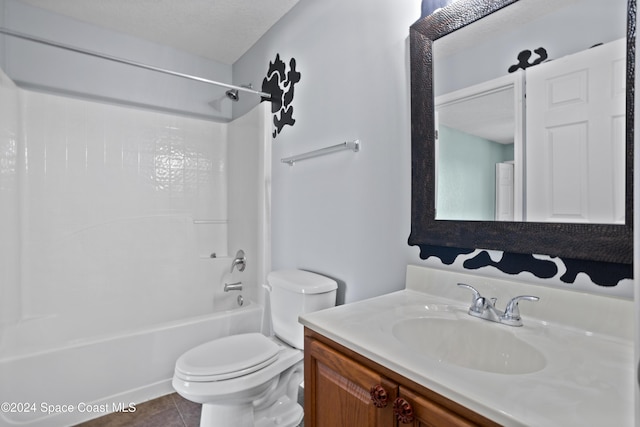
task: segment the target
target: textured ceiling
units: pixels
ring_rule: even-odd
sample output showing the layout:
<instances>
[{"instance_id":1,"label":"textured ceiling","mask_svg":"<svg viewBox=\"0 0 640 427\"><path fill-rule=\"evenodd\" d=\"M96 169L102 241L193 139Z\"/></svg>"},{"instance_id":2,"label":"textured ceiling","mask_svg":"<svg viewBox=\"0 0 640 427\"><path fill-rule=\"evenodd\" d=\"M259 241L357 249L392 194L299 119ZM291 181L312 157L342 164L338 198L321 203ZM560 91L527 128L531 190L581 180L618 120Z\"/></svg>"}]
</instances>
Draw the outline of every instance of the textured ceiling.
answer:
<instances>
[{"instance_id":1,"label":"textured ceiling","mask_svg":"<svg viewBox=\"0 0 640 427\"><path fill-rule=\"evenodd\" d=\"M172 47L227 64L232 64L238 59L270 28L296 4L299 0L54 0L19 0L25 3L96 25Z\"/></svg>"}]
</instances>

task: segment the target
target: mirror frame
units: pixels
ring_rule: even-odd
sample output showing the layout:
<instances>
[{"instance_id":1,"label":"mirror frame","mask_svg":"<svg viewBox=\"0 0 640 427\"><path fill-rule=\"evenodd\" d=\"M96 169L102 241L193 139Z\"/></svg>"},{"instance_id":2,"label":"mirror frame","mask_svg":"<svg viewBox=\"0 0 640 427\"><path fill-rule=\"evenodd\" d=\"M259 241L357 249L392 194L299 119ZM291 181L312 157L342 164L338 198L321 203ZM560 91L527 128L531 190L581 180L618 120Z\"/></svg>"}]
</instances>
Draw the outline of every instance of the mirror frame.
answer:
<instances>
[{"instance_id":1,"label":"mirror frame","mask_svg":"<svg viewBox=\"0 0 640 427\"><path fill-rule=\"evenodd\" d=\"M433 246L497 250L513 253L535 254L555 256L566 258L628 264L633 263L633 163L636 0L628 0L627 5L626 123L626 179L625 202L626 208L624 225L602 224L435 220L435 157L433 67L433 41L516 2L520 0L459 0L421 19L410 27L412 175L411 233L408 240L409 245L420 246L420 256L424 259L431 255L429 251Z\"/></svg>"}]
</instances>

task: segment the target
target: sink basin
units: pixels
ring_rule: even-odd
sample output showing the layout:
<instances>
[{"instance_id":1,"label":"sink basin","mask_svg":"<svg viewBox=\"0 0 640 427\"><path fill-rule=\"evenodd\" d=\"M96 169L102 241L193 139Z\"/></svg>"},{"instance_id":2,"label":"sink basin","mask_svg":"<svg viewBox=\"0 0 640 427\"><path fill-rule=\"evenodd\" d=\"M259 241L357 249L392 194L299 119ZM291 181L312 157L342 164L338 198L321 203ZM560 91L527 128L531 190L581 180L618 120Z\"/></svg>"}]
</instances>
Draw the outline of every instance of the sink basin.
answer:
<instances>
[{"instance_id":1,"label":"sink basin","mask_svg":"<svg viewBox=\"0 0 640 427\"><path fill-rule=\"evenodd\" d=\"M480 371L502 374L524 374L538 371L545 367L546 361L541 352L531 345L516 336L517 329L478 319L441 318L421 317L400 320L393 325L392 332L395 338L405 345L411 350L442 362Z\"/></svg>"}]
</instances>

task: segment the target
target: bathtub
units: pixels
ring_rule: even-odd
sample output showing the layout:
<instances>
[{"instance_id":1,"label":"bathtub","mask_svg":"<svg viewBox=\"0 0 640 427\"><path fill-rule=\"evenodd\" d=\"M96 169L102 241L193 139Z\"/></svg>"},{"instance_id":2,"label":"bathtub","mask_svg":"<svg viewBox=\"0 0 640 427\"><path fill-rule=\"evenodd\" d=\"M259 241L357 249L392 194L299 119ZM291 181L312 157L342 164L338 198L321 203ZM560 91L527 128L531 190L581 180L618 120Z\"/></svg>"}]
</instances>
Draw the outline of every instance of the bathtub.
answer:
<instances>
[{"instance_id":1,"label":"bathtub","mask_svg":"<svg viewBox=\"0 0 640 427\"><path fill-rule=\"evenodd\" d=\"M72 425L113 412L134 409L136 404L173 392L171 385L175 361L183 352L203 342L232 334L261 331L263 307L244 298L242 307L238 305L238 292L228 292L220 295L215 301L213 313L170 322L125 333L69 344L63 347L0 358L0 426L51 427Z\"/></svg>"}]
</instances>

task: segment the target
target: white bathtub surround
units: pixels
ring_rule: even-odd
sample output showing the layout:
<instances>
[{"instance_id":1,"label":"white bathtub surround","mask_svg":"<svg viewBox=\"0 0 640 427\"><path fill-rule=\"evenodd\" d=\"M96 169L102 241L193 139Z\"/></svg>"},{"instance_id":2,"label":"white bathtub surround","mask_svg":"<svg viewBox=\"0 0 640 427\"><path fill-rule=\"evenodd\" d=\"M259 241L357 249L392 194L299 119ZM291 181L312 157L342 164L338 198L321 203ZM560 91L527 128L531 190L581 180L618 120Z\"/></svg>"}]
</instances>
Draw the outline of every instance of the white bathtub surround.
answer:
<instances>
[{"instance_id":1,"label":"white bathtub surround","mask_svg":"<svg viewBox=\"0 0 640 427\"><path fill-rule=\"evenodd\" d=\"M263 309L256 304L247 303L244 307L235 310L209 314L163 324L150 328L83 342L19 357L0 359L0 402L37 402L36 412L0 413L0 426L46 427L71 425L115 411L119 404L139 403L173 392L171 381L175 362L182 353L202 342L234 334L259 331ZM53 405L71 405L74 411L69 413L57 412L48 414L40 408L42 403Z\"/></svg>"},{"instance_id":2,"label":"white bathtub surround","mask_svg":"<svg viewBox=\"0 0 640 427\"><path fill-rule=\"evenodd\" d=\"M634 425L633 410L634 369L633 354L633 301L587 294L417 266L408 266L405 290L319 312L303 315L300 320L308 327L390 369L503 425L520 426ZM417 336L411 345L402 342L394 328L399 320L426 318L461 320L466 326L470 322L490 334L493 327L496 333L511 335L511 339L533 347L544 357L543 367L539 364L525 373L504 374L462 367L460 362L426 355ZM474 286L486 297L498 297L497 306L502 309L508 300L519 295L535 295L541 297L538 302L523 301L520 306L524 327L513 327L478 319L467 314L471 301L470 290L459 288L456 283L464 283ZM480 345L458 352L455 356L482 357L488 350Z\"/></svg>"},{"instance_id":3,"label":"white bathtub surround","mask_svg":"<svg viewBox=\"0 0 640 427\"><path fill-rule=\"evenodd\" d=\"M20 315L20 305L13 303L20 297L19 280L20 275L19 266L20 228L18 180L19 176L18 163L20 154L18 150L19 128L18 116L19 106L19 91L10 79L0 70L0 142L0 237L0 284L4 284L0 289L0 343L2 338L2 324L17 320Z\"/></svg>"},{"instance_id":4,"label":"white bathtub surround","mask_svg":"<svg viewBox=\"0 0 640 427\"><path fill-rule=\"evenodd\" d=\"M271 268L271 161L272 141L271 134L265 130L271 130L271 104L264 102L243 116L228 124L228 146L227 150L228 164L234 166L227 168L228 190L228 239L229 255L233 257L240 248L244 251L247 259L246 270L240 274L234 272L233 276L243 281L247 277L255 277L258 285L243 289L244 293L251 299L263 305L265 301L262 287Z\"/></svg>"},{"instance_id":5,"label":"white bathtub surround","mask_svg":"<svg viewBox=\"0 0 640 427\"><path fill-rule=\"evenodd\" d=\"M260 105L243 120L252 133L245 133L245 151L253 147L255 163L242 164L248 156L228 155L233 125L17 89L0 71L0 236L0 386L0 402L35 401L74 405L122 396L144 399L172 391L168 384L176 357L192 345L232 333L260 331L263 305L250 302L262 300L262 269L267 269L264 238L237 232L245 229L253 233L268 231L268 177L258 178L267 168L256 169L256 161L270 162L270 145L266 144L268 105ZM237 293L223 293L223 279L238 248L247 251L249 268L232 280L241 280L249 318L238 317L230 308L237 306ZM36 425L61 426L72 422L63 417L46 417L40 412L20 415L22 421ZM157 331L202 320L202 316L213 316L207 327L191 329L161 338ZM230 169L252 170L254 180L236 182L230 187ZM242 205L230 196L229 188L256 206L265 206L259 211ZM7 424L14 414L0 414L0 425ZM74 422L105 414L81 414ZM231 219L240 209L250 211Z\"/></svg>"},{"instance_id":6,"label":"white bathtub surround","mask_svg":"<svg viewBox=\"0 0 640 427\"><path fill-rule=\"evenodd\" d=\"M195 219L227 221L227 194L226 125L26 91L20 91L23 138L19 143L23 157L18 165L22 179L17 184L21 199L21 297L15 303L23 311L21 322L77 324L78 334L67 339L80 339L206 313L213 294L212 274L200 274L203 268L197 254ZM225 257L227 250L226 234L221 232L218 240L207 242L211 251ZM0 355L13 352L0 344ZM204 292L207 298L193 299Z\"/></svg>"}]
</instances>

